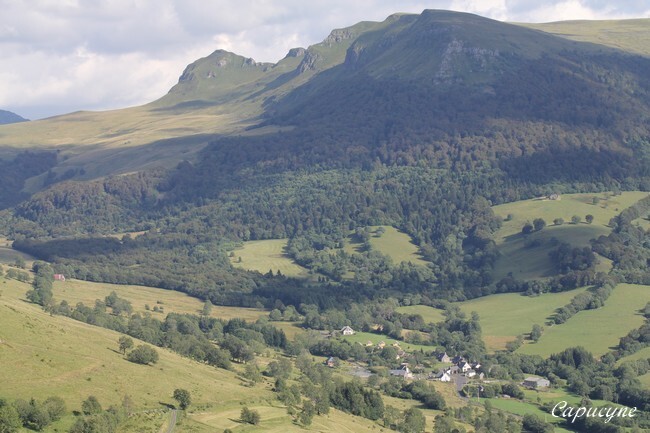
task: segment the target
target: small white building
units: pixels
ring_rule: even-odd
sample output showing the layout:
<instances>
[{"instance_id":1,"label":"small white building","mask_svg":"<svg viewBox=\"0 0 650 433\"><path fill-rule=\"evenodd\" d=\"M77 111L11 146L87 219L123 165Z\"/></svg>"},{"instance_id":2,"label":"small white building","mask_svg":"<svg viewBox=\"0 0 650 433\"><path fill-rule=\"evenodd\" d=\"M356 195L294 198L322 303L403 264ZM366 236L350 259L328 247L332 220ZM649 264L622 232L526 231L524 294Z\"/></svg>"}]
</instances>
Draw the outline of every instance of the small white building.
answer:
<instances>
[{"instance_id":1,"label":"small white building","mask_svg":"<svg viewBox=\"0 0 650 433\"><path fill-rule=\"evenodd\" d=\"M440 373L439 373L436 379L442 382L451 382L451 376L448 371L444 371Z\"/></svg>"},{"instance_id":2,"label":"small white building","mask_svg":"<svg viewBox=\"0 0 650 433\"><path fill-rule=\"evenodd\" d=\"M347 336L356 334L355 333L355 332L350 326L346 326L341 329L341 331L342 335Z\"/></svg>"}]
</instances>

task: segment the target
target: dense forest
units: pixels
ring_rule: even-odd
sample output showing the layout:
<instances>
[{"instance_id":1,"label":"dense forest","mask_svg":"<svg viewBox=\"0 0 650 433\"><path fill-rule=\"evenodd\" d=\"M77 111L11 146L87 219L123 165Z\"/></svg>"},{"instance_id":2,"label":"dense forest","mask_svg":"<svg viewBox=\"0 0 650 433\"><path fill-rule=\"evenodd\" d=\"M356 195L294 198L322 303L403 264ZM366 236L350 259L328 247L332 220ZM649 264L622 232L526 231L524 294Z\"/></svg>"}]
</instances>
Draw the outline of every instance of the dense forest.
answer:
<instances>
[{"instance_id":1,"label":"dense forest","mask_svg":"<svg viewBox=\"0 0 650 433\"><path fill-rule=\"evenodd\" d=\"M172 169L158 169L88 181L65 180L66 176L48 176L54 184L0 215L6 235L16 240L14 247L54 263L58 271L87 280L150 285L184 291L219 304L267 305L279 299L288 304L308 303L327 308L340 302L414 293L455 301L501 291L556 291L604 281L595 273L591 253L559 248L554 257L560 273L553 279L534 284L509 278L494 282L493 267L498 255L493 236L501 223L491 210L492 205L553 193L633 189L650 190L650 83L648 58L565 40L542 33L465 14L428 11L419 16L396 16L369 30L351 29L343 43L348 53L341 58L331 40L303 52L298 69L279 78L275 87L261 80L262 90L248 97L265 96L262 115L246 134L217 137L192 160L182 162ZM289 238L287 253L298 263L323 276L318 283L233 269L227 254L247 240ZM352 232L362 236L364 226L391 225L409 235L430 265L426 267L393 263L376 251L328 254ZM621 244L637 238L641 250L647 235L624 225L596 247L604 256L613 258L620 281L647 281L629 254L623 257L607 243ZM186 76L177 86L196 87L201 76ZM144 231L144 235L119 239L104 235ZM237 70L222 70L224 90ZM504 36L522 45L503 44ZM195 70L212 67L199 61Z\"/></svg>"}]
</instances>

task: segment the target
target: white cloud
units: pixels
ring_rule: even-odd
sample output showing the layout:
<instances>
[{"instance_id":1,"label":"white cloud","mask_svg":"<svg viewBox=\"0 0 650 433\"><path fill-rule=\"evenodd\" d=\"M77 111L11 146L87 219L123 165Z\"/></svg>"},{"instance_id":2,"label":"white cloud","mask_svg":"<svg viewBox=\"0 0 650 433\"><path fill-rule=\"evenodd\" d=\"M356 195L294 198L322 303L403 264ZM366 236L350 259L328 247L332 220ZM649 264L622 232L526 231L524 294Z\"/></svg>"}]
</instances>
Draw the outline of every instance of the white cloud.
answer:
<instances>
[{"instance_id":1,"label":"white cloud","mask_svg":"<svg viewBox=\"0 0 650 433\"><path fill-rule=\"evenodd\" d=\"M175 82L187 64L220 48L262 61L277 62L291 47L311 45L324 39L332 29L348 26L362 20L382 20L394 12L420 13L424 9L449 9L474 13L500 20L537 22L570 19L620 18L650 15L645 0L616 1L612 0L426 0L282 0L0 0L0 107L33 118L80 109L105 109L145 103L164 95Z\"/></svg>"}]
</instances>

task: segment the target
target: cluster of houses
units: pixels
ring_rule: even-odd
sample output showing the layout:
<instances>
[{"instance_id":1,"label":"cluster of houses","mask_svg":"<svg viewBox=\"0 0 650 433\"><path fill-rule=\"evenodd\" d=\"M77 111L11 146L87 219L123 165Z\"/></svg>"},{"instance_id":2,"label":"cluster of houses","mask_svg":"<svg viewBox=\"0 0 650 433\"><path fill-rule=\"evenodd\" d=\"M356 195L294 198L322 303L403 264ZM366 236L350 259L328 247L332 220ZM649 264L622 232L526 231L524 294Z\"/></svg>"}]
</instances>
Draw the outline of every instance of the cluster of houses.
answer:
<instances>
[{"instance_id":1,"label":"cluster of houses","mask_svg":"<svg viewBox=\"0 0 650 433\"><path fill-rule=\"evenodd\" d=\"M449 357L446 352L437 354L436 358L438 362L449 365L439 370L437 374L431 373L428 377L428 379L444 382L465 382L469 379L478 379L483 380L485 375L481 368L481 364L477 362L470 362L461 356ZM403 362L399 368L388 370L391 376L399 377L405 380L415 379L415 377L409 366L408 362ZM542 389L550 387L550 383L548 379L537 377L527 377L522 384L525 387L532 389ZM339 331L334 331L327 336L329 337L337 334L347 336L356 334L350 326L345 326ZM392 346L397 349L396 358L398 360L406 357L407 353L401 349L398 342L393 342ZM383 340L376 344L370 341L364 344L367 347L375 347L380 350L387 346ZM325 364L330 367L335 367L337 364L337 359L331 357L326 360Z\"/></svg>"},{"instance_id":2,"label":"cluster of houses","mask_svg":"<svg viewBox=\"0 0 650 433\"><path fill-rule=\"evenodd\" d=\"M471 363L461 356L450 357L445 353L437 355L438 361L442 363L450 363L453 364L440 370L433 378L434 378L442 382L451 382L456 376L463 376L467 378L473 378L484 379L484 373L477 371L481 368L481 363Z\"/></svg>"}]
</instances>

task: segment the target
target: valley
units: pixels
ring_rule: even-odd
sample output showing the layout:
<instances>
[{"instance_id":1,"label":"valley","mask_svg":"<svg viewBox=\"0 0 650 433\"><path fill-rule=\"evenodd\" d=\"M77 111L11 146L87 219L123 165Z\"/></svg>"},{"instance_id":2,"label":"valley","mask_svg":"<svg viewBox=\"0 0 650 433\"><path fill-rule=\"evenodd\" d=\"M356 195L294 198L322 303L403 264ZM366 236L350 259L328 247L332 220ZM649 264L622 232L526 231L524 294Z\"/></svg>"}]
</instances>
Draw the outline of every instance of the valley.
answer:
<instances>
[{"instance_id":1,"label":"valley","mask_svg":"<svg viewBox=\"0 0 650 433\"><path fill-rule=\"evenodd\" d=\"M410 433L503 432L633 433L650 427L650 100L648 20L511 24L466 13L427 9L420 14L394 14L379 22L366 21L334 31L319 43L291 50L277 63L266 63L219 49L189 64L166 95L146 105L104 112L77 112L42 120L0 125L0 432L91 433L162 432L176 418L175 432L401 431ZM558 398L574 404L619 405L638 408L639 417L610 423L583 418L572 424L549 415Z\"/></svg>"}]
</instances>

